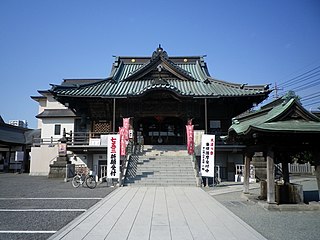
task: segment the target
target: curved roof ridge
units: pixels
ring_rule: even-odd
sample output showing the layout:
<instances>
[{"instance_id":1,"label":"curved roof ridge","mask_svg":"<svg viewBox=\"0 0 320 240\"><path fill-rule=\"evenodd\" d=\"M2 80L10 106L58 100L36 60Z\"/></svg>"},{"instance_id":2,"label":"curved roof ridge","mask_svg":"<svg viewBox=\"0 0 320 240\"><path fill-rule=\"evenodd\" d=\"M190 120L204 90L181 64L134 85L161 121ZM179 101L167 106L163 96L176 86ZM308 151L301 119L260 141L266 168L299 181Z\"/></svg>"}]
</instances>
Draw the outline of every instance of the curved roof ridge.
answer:
<instances>
[{"instance_id":1,"label":"curved roof ridge","mask_svg":"<svg viewBox=\"0 0 320 240\"><path fill-rule=\"evenodd\" d=\"M271 92L273 90L269 90L269 86L270 85L250 85L244 84L232 83L224 80L220 80L212 77L208 77L208 81L219 84L230 87L235 88L237 88L243 90L248 90L263 91L268 90Z\"/></svg>"},{"instance_id":2,"label":"curved roof ridge","mask_svg":"<svg viewBox=\"0 0 320 240\"><path fill-rule=\"evenodd\" d=\"M77 84L69 85L69 86L53 84L49 84L52 86L51 90L49 90L49 92L54 91L57 89L79 89L85 87L91 86L98 85L105 82L112 80L113 80L113 79L109 77L104 79L98 80L96 81L91 83Z\"/></svg>"},{"instance_id":3,"label":"curved roof ridge","mask_svg":"<svg viewBox=\"0 0 320 240\"><path fill-rule=\"evenodd\" d=\"M193 77L191 73L180 67L172 61L170 59L164 58L164 61L170 64L170 65L181 73L185 75L193 80L197 81L201 81L200 80Z\"/></svg>"},{"instance_id":4,"label":"curved roof ridge","mask_svg":"<svg viewBox=\"0 0 320 240\"><path fill-rule=\"evenodd\" d=\"M182 92L176 87L168 83L166 84L151 84L145 87L141 90L135 94L133 95L141 95L145 93L150 90L155 90L162 89L175 92L176 94L183 95L183 92Z\"/></svg>"},{"instance_id":5,"label":"curved roof ridge","mask_svg":"<svg viewBox=\"0 0 320 240\"><path fill-rule=\"evenodd\" d=\"M287 99L283 99L284 102L283 103L276 106L268 113L272 114L273 113L275 115L271 115L270 118L265 121L266 123L274 121L277 121L281 116L285 115L290 108L294 105L296 105L301 112L307 116L313 121L320 122L320 118L319 118L305 109L299 102L296 98L293 97L287 101L285 100ZM281 112L277 112L279 108L283 110Z\"/></svg>"},{"instance_id":6,"label":"curved roof ridge","mask_svg":"<svg viewBox=\"0 0 320 240\"><path fill-rule=\"evenodd\" d=\"M123 69L124 65L123 61L122 63L121 61L119 65L117 68L115 68L113 75L112 73L110 77L114 80L117 81L119 80L117 79L121 74L121 70Z\"/></svg>"},{"instance_id":7,"label":"curved roof ridge","mask_svg":"<svg viewBox=\"0 0 320 240\"><path fill-rule=\"evenodd\" d=\"M161 55L157 55L148 62L141 67L137 69L129 76L121 80L122 81L128 81L134 79L135 77L139 77L139 73L140 74L143 76L147 74L154 69L156 65L159 65L163 63L170 69L174 72L176 72L182 76L183 77L192 81L198 81L200 80L196 79L185 70L181 68L174 63L166 57L165 57ZM173 74L175 73L170 72Z\"/></svg>"}]
</instances>

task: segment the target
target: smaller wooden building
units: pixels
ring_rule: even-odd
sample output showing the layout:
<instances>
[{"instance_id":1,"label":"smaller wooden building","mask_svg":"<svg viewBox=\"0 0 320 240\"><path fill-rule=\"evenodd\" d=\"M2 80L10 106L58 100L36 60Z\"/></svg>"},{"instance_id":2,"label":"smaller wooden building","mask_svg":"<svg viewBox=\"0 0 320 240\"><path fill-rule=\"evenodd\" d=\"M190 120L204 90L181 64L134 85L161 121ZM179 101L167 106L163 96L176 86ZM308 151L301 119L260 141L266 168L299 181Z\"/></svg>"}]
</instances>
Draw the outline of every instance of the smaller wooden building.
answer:
<instances>
[{"instance_id":1,"label":"smaller wooden building","mask_svg":"<svg viewBox=\"0 0 320 240\"><path fill-rule=\"evenodd\" d=\"M28 172L30 164L29 158L29 154L34 137L40 137L40 130L36 130L14 126L9 124L6 124L0 116L0 172ZM19 157L17 159L17 153L19 153Z\"/></svg>"},{"instance_id":2,"label":"smaller wooden building","mask_svg":"<svg viewBox=\"0 0 320 240\"><path fill-rule=\"evenodd\" d=\"M228 141L240 143L246 146L244 150L245 156L245 177L244 192L249 192L249 171L251 158L255 152L262 152L267 161L267 201L271 203L275 202L275 169L274 162L282 163L283 178L285 182L289 182L288 162L290 162L290 156L303 151L310 151L314 158L315 162L320 163L320 144L319 140L320 136L320 118L309 112L302 106L296 96L287 95L268 104L263 107L258 111L242 116L234 118L233 123L229 129L228 134Z\"/></svg>"}]
</instances>

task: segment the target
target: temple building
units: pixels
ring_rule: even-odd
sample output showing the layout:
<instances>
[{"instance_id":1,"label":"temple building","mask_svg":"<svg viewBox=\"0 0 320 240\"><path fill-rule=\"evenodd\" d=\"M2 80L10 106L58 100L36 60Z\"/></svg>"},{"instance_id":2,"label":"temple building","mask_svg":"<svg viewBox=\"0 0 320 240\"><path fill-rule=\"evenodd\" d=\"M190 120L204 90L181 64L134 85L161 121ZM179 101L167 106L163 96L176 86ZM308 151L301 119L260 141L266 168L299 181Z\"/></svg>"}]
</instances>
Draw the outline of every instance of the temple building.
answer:
<instances>
[{"instance_id":1,"label":"temple building","mask_svg":"<svg viewBox=\"0 0 320 240\"><path fill-rule=\"evenodd\" d=\"M46 162L38 160L48 148L40 150L44 142L52 146L62 135L64 128L74 143L67 149L74 155L72 159L86 163L89 167L98 169L101 162L105 160L105 148L102 137L99 144L90 144L90 139L114 132L118 132L124 118L130 118L130 127L133 131L135 144L143 138L143 145L186 145L186 130L185 126L191 119L195 130L204 133L217 135L216 162L221 166L223 178L228 179L234 178L235 164L239 162L243 163L242 145L226 144L219 140L219 135L226 135L232 123L232 118L252 108L267 98L271 91L267 85L250 86L245 84L239 84L218 80L211 76L203 56L169 56L160 45L149 57L133 56L120 56L115 58L109 77L102 79L66 79L59 85L52 85L51 89L38 92L42 95L32 97L35 101L39 102L38 127L42 129L41 139L37 148L32 154L31 174L47 174L48 166L54 157L53 151Z\"/></svg>"}]
</instances>

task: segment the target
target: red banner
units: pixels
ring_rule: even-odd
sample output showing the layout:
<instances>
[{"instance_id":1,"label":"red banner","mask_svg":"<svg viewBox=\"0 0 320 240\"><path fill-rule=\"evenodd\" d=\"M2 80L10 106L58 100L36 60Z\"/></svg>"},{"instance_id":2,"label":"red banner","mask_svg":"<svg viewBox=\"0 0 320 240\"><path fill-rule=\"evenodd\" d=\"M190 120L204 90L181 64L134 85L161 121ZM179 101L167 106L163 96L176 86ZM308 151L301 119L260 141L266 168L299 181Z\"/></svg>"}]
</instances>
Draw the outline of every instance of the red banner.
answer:
<instances>
[{"instance_id":1,"label":"red banner","mask_svg":"<svg viewBox=\"0 0 320 240\"><path fill-rule=\"evenodd\" d=\"M120 156L125 156L126 154L126 142L124 137L124 133L125 131L124 127L119 127L120 143Z\"/></svg>"},{"instance_id":2,"label":"red banner","mask_svg":"<svg viewBox=\"0 0 320 240\"><path fill-rule=\"evenodd\" d=\"M130 123L129 125L130 118L123 118L123 128L125 129L124 132L124 137L127 142L129 139L129 129Z\"/></svg>"},{"instance_id":3,"label":"red banner","mask_svg":"<svg viewBox=\"0 0 320 240\"><path fill-rule=\"evenodd\" d=\"M190 155L194 153L194 125L186 125L187 139L187 144L188 154Z\"/></svg>"}]
</instances>

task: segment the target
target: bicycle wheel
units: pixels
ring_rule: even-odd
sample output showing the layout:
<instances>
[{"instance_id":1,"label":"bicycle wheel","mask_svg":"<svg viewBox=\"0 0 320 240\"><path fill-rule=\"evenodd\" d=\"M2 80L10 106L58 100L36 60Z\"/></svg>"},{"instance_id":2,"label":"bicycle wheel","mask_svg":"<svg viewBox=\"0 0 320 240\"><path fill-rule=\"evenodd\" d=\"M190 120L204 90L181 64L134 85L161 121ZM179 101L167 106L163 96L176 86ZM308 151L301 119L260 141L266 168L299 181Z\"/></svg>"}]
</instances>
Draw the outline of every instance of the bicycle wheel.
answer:
<instances>
[{"instance_id":1,"label":"bicycle wheel","mask_svg":"<svg viewBox=\"0 0 320 240\"><path fill-rule=\"evenodd\" d=\"M220 183L217 177L214 177L214 186L216 186Z\"/></svg>"},{"instance_id":2,"label":"bicycle wheel","mask_svg":"<svg viewBox=\"0 0 320 240\"><path fill-rule=\"evenodd\" d=\"M94 176L87 176L85 181L88 188L93 189L96 187L97 183Z\"/></svg>"},{"instance_id":3,"label":"bicycle wheel","mask_svg":"<svg viewBox=\"0 0 320 240\"><path fill-rule=\"evenodd\" d=\"M73 187L78 188L81 184L81 176L77 175L73 177L72 182Z\"/></svg>"}]
</instances>

